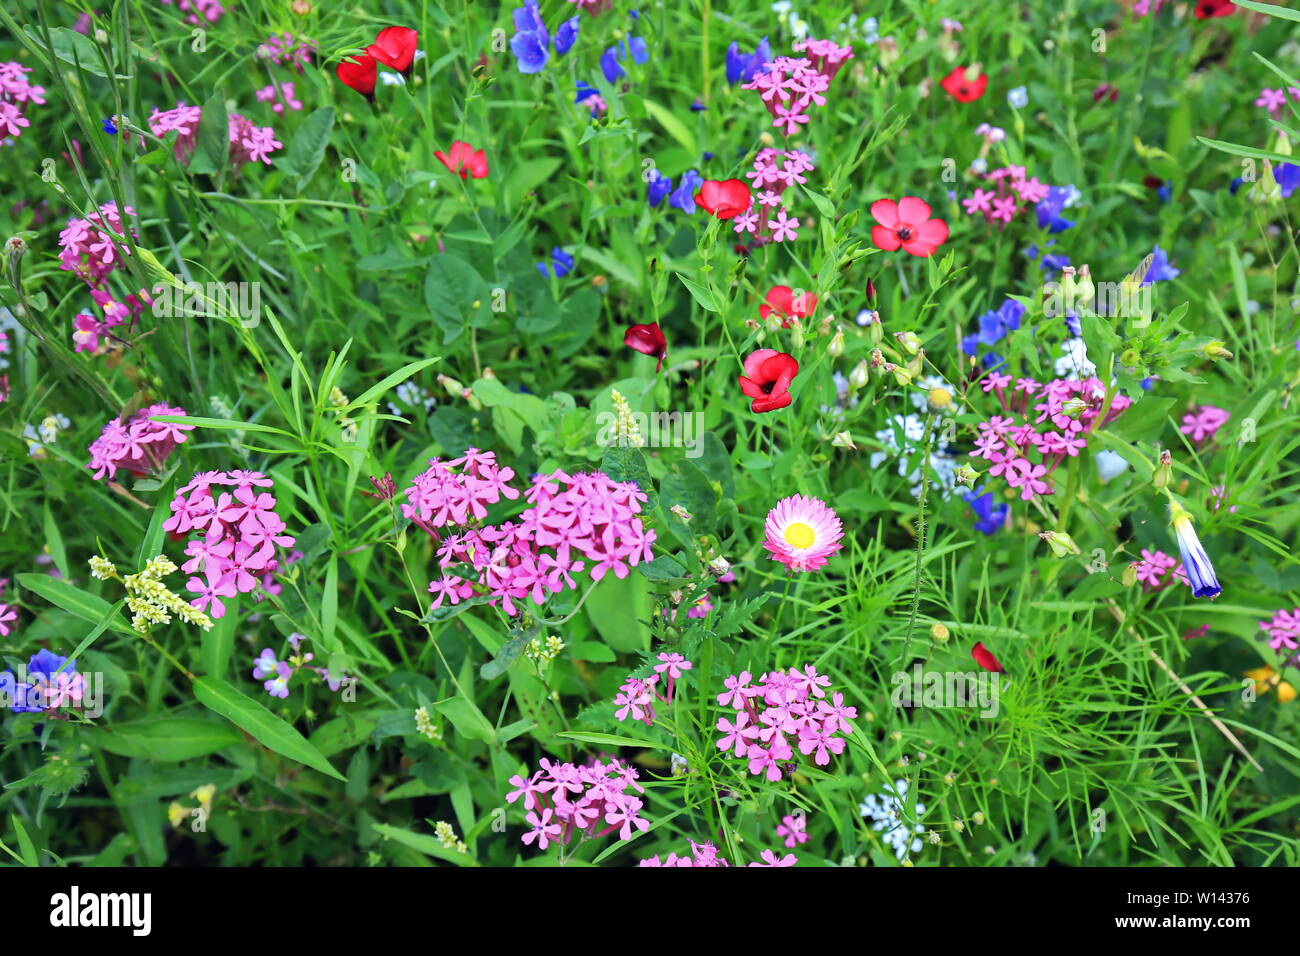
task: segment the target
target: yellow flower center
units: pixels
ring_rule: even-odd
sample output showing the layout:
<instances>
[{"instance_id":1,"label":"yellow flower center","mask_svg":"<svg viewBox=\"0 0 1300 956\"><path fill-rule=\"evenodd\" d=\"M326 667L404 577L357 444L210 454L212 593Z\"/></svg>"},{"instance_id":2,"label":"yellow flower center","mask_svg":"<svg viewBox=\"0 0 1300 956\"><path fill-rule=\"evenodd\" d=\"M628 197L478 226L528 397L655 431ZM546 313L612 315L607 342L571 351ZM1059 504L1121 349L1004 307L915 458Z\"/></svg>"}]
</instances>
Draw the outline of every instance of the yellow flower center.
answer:
<instances>
[{"instance_id":1,"label":"yellow flower center","mask_svg":"<svg viewBox=\"0 0 1300 956\"><path fill-rule=\"evenodd\" d=\"M787 543L794 548L803 549L810 547L816 539L815 531L810 525L800 522L794 522L787 526L784 532L784 537Z\"/></svg>"},{"instance_id":2,"label":"yellow flower center","mask_svg":"<svg viewBox=\"0 0 1300 956\"><path fill-rule=\"evenodd\" d=\"M946 388L936 387L928 391L928 400L931 407L938 409L948 408L952 403L953 399L952 394Z\"/></svg>"}]
</instances>

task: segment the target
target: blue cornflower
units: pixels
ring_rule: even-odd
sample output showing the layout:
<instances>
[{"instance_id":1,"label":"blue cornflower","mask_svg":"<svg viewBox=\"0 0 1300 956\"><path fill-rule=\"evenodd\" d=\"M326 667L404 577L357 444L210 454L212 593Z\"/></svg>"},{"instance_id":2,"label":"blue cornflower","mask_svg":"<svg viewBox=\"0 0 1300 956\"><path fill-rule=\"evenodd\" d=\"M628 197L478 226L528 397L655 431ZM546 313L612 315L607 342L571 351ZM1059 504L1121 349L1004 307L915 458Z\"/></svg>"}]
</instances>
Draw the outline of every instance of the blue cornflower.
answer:
<instances>
[{"instance_id":1,"label":"blue cornflower","mask_svg":"<svg viewBox=\"0 0 1300 956\"><path fill-rule=\"evenodd\" d=\"M537 0L525 0L525 6L513 11L513 21L517 32L510 42L510 47L516 58L516 66L521 73L536 74L543 70L550 58L551 37L541 16ZM579 30L579 17L573 17L560 25L555 36L555 50L558 55L565 55L575 44Z\"/></svg>"},{"instance_id":2,"label":"blue cornflower","mask_svg":"<svg viewBox=\"0 0 1300 956\"><path fill-rule=\"evenodd\" d=\"M703 178L694 168L681 175L680 186L669 195L669 204L687 213L693 215L696 211L694 196L704 182Z\"/></svg>"},{"instance_id":3,"label":"blue cornflower","mask_svg":"<svg viewBox=\"0 0 1300 956\"><path fill-rule=\"evenodd\" d=\"M556 51L560 56L564 55L573 47L578 37L580 25L580 18L576 16L564 22L557 28L554 41Z\"/></svg>"},{"instance_id":4,"label":"blue cornflower","mask_svg":"<svg viewBox=\"0 0 1300 956\"><path fill-rule=\"evenodd\" d=\"M974 526L976 530L990 536L998 532L1004 523L1009 510L1009 505L1005 503L994 504L994 496L992 492L983 492L983 486L979 486L966 500L978 518Z\"/></svg>"},{"instance_id":5,"label":"blue cornflower","mask_svg":"<svg viewBox=\"0 0 1300 956\"><path fill-rule=\"evenodd\" d=\"M772 60L770 45L766 36L758 44L755 53L747 54L741 52L737 43L732 41L726 52L725 68L727 81L731 86L742 81L747 83L752 81L755 76L766 71L766 64Z\"/></svg>"},{"instance_id":6,"label":"blue cornflower","mask_svg":"<svg viewBox=\"0 0 1300 956\"><path fill-rule=\"evenodd\" d=\"M1043 200L1036 204L1035 210L1039 226L1048 229L1051 233L1056 234L1074 226L1074 222L1061 216L1062 211L1075 194L1073 187L1052 186Z\"/></svg>"},{"instance_id":7,"label":"blue cornflower","mask_svg":"<svg viewBox=\"0 0 1300 956\"><path fill-rule=\"evenodd\" d=\"M1144 287L1155 282L1171 280L1180 275L1181 271L1173 267L1168 258L1168 254L1157 245L1152 250L1152 262L1140 285Z\"/></svg>"},{"instance_id":8,"label":"blue cornflower","mask_svg":"<svg viewBox=\"0 0 1300 956\"><path fill-rule=\"evenodd\" d=\"M537 262L536 266L542 275L549 278L552 268L556 278L562 278L572 272L575 262L573 256L567 253L562 248L556 247L552 249L551 260L552 265L549 269L547 262Z\"/></svg>"},{"instance_id":9,"label":"blue cornflower","mask_svg":"<svg viewBox=\"0 0 1300 956\"><path fill-rule=\"evenodd\" d=\"M672 179L663 175L656 169L652 169L649 173L647 189L647 202L652 207L658 207L666 196L672 191L673 187Z\"/></svg>"},{"instance_id":10,"label":"blue cornflower","mask_svg":"<svg viewBox=\"0 0 1300 956\"><path fill-rule=\"evenodd\" d=\"M630 36L605 50L600 59L600 65L608 83L613 84L626 73L620 62L629 54L633 62L640 64L648 62L649 57L648 48L644 39L636 36Z\"/></svg>"}]
</instances>

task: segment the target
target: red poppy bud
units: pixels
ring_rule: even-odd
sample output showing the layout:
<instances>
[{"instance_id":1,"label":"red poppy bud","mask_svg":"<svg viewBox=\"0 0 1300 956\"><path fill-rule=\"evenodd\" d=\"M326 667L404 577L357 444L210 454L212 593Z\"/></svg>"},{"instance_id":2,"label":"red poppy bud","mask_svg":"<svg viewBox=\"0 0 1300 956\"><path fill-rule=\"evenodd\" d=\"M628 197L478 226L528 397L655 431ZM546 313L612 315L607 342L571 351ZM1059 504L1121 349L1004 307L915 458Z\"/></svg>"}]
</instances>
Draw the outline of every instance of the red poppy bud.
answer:
<instances>
[{"instance_id":1,"label":"red poppy bud","mask_svg":"<svg viewBox=\"0 0 1300 956\"><path fill-rule=\"evenodd\" d=\"M984 647L983 642L977 642L972 649L972 656L978 665L985 670L1000 673L1005 673L1004 669L993 653Z\"/></svg>"},{"instance_id":2,"label":"red poppy bud","mask_svg":"<svg viewBox=\"0 0 1300 956\"><path fill-rule=\"evenodd\" d=\"M365 52L379 62L404 74L408 74L417 48L418 32L414 29L397 26L390 26L380 31L374 43Z\"/></svg>"},{"instance_id":3,"label":"red poppy bud","mask_svg":"<svg viewBox=\"0 0 1300 956\"><path fill-rule=\"evenodd\" d=\"M624 344L628 347L645 354L654 356L658 358L657 372L661 371L667 350L666 339L658 323L651 323L630 326L625 333Z\"/></svg>"},{"instance_id":4,"label":"red poppy bud","mask_svg":"<svg viewBox=\"0 0 1300 956\"><path fill-rule=\"evenodd\" d=\"M373 102L373 95L377 79L377 68L375 58L366 54L360 54L340 62L337 67L337 75L344 84L366 97L369 101Z\"/></svg>"}]
</instances>

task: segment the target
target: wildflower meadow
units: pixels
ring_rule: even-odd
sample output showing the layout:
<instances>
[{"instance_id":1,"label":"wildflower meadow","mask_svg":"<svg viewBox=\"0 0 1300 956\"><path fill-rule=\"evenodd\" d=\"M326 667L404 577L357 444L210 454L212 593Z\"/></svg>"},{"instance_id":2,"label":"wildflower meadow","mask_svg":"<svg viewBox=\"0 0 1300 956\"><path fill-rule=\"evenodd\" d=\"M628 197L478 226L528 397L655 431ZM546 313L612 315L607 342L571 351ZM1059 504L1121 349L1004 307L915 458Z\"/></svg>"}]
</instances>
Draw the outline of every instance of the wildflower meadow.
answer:
<instances>
[{"instance_id":1,"label":"wildflower meadow","mask_svg":"<svg viewBox=\"0 0 1300 956\"><path fill-rule=\"evenodd\" d=\"M1250 0L878 0L522 0L500 4L385 0L17 0L0 9L0 777L0 862L17 867L1252 867L1300 865L1300 346L1294 194L1300 178L1300 11Z\"/></svg>"}]
</instances>

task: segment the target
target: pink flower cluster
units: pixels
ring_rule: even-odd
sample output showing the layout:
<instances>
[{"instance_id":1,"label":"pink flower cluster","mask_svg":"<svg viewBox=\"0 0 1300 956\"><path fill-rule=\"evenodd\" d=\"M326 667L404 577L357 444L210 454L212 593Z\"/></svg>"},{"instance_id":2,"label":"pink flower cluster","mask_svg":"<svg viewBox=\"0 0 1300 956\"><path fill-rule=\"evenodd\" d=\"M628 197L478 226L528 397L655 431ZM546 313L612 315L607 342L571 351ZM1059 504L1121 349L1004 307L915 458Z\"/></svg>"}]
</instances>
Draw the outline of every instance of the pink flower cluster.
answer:
<instances>
[{"instance_id":1,"label":"pink flower cluster","mask_svg":"<svg viewBox=\"0 0 1300 956\"><path fill-rule=\"evenodd\" d=\"M808 110L813 106L824 106L827 100L825 95L833 78L843 64L853 56L851 47L841 47L829 40L805 39L794 43L794 51L806 53L806 57L796 58L782 56L776 58L741 88L758 91L774 119L773 126L783 130L784 136L791 136L810 120Z\"/></svg>"},{"instance_id":2,"label":"pink flower cluster","mask_svg":"<svg viewBox=\"0 0 1300 956\"><path fill-rule=\"evenodd\" d=\"M214 24L223 16L226 10L218 0L177 0L178 9L186 15L185 20L192 25L199 25L203 20ZM171 5L172 0L161 0L163 5Z\"/></svg>"},{"instance_id":3,"label":"pink flower cluster","mask_svg":"<svg viewBox=\"0 0 1300 956\"><path fill-rule=\"evenodd\" d=\"M282 114L286 107L295 111L302 111L303 103L295 97L295 85L292 81L278 84L271 84L258 90L255 95L257 101L271 103L271 110L278 114Z\"/></svg>"},{"instance_id":4,"label":"pink flower cluster","mask_svg":"<svg viewBox=\"0 0 1300 956\"><path fill-rule=\"evenodd\" d=\"M1177 582L1190 586L1186 573L1181 561L1159 550L1151 551L1147 549L1141 549L1141 560L1132 563L1138 582L1147 593L1155 593Z\"/></svg>"},{"instance_id":5,"label":"pink flower cluster","mask_svg":"<svg viewBox=\"0 0 1300 956\"><path fill-rule=\"evenodd\" d=\"M690 841L691 856L679 855L670 852L663 860L657 855L639 861L638 866L643 867L727 867L731 865L719 855L716 847L710 842L697 843ZM763 850L761 856L761 862L750 863L749 867L786 867L795 865L797 858L792 854L781 856L773 850Z\"/></svg>"},{"instance_id":6,"label":"pink flower cluster","mask_svg":"<svg viewBox=\"0 0 1300 956\"><path fill-rule=\"evenodd\" d=\"M119 302L108 292L92 288L91 295L103 316L102 320L89 313L79 313L74 320L74 330L72 335L75 351L99 354L105 340L111 336L110 330L140 316L149 297L142 289L139 295L128 295L125 302Z\"/></svg>"},{"instance_id":7,"label":"pink flower cluster","mask_svg":"<svg viewBox=\"0 0 1300 956\"><path fill-rule=\"evenodd\" d=\"M799 219L790 217L782 203L782 194L789 186L807 183L806 172L814 171L815 167L809 154L796 150L784 151L766 147L757 153L753 169L744 175L752 181L752 188L757 198L756 205L746 212L735 217L734 232L751 234L751 245L759 246L772 242L779 242L796 239Z\"/></svg>"},{"instance_id":8,"label":"pink flower cluster","mask_svg":"<svg viewBox=\"0 0 1300 956\"><path fill-rule=\"evenodd\" d=\"M1111 422L1132 403L1123 394L1114 397L1105 422L1098 421L1106 390L1100 380L1092 378L1083 381L1059 379L1044 384L1028 377L1012 381L1012 375L994 372L984 379L982 385L985 392L996 392L1006 415L993 417L977 426L980 433L971 456L990 461L989 476L1003 478L1010 487L1020 489L1020 499L1028 501L1035 495L1050 495L1054 491L1048 479L1060 464L1070 457L1077 457L1086 449L1088 432ZM1027 456L1036 452L1040 461L1034 462Z\"/></svg>"},{"instance_id":9,"label":"pink flower cluster","mask_svg":"<svg viewBox=\"0 0 1300 956\"><path fill-rule=\"evenodd\" d=\"M1050 187L1035 178L1027 178L1024 166L1006 166L987 173L984 177L995 188L988 190L976 187L972 196L961 201L968 215L982 214L987 222L1006 225L1024 208L1046 199Z\"/></svg>"},{"instance_id":10,"label":"pink flower cluster","mask_svg":"<svg viewBox=\"0 0 1300 956\"><path fill-rule=\"evenodd\" d=\"M1213 440L1217 432L1230 418L1230 414L1224 409L1209 405L1195 406L1191 411L1183 416L1180 432L1190 437L1192 441L1199 444L1208 442Z\"/></svg>"},{"instance_id":11,"label":"pink flower cluster","mask_svg":"<svg viewBox=\"0 0 1300 956\"><path fill-rule=\"evenodd\" d=\"M794 759L794 751L787 737L793 737L801 753L814 756L814 762L820 766L828 765L831 753L840 754L846 742L835 733L853 731L849 721L857 716L856 708L844 705L844 696L836 691L831 701L824 700L830 677L818 674L811 664L802 670L776 671L762 675L757 685L750 685L752 675L747 671L725 678L726 691L717 697L719 704L732 707L737 713L734 722L720 717L715 728L724 734L717 742L718 748L748 760L749 773L763 776L771 782L779 781Z\"/></svg>"},{"instance_id":12,"label":"pink flower cluster","mask_svg":"<svg viewBox=\"0 0 1300 956\"><path fill-rule=\"evenodd\" d=\"M271 165L270 153L284 145L275 136L273 128L256 126L239 113L228 115L229 161L238 167L250 162L260 161ZM202 114L202 108L178 103L176 108L165 111L154 109L148 120L151 132L159 138L172 131L179 133L172 149L178 160L188 162L196 145L198 129Z\"/></svg>"},{"instance_id":13,"label":"pink flower cluster","mask_svg":"<svg viewBox=\"0 0 1300 956\"><path fill-rule=\"evenodd\" d=\"M1296 650L1300 645L1300 607L1290 611L1279 609L1269 621L1260 623L1260 627L1269 635L1269 646L1274 650Z\"/></svg>"},{"instance_id":14,"label":"pink flower cluster","mask_svg":"<svg viewBox=\"0 0 1300 956\"><path fill-rule=\"evenodd\" d=\"M59 236L61 269L78 273L91 287L97 287L117 267L118 253L129 254L129 250L124 243L115 248L114 241L121 243L121 238L110 238L110 233L124 238L125 230L116 202L111 201L99 207L98 211L83 219L72 218ZM127 216L135 214L134 208L128 206L123 210Z\"/></svg>"},{"instance_id":15,"label":"pink flower cluster","mask_svg":"<svg viewBox=\"0 0 1300 956\"><path fill-rule=\"evenodd\" d=\"M613 701L618 708L615 713L616 720L623 721L630 717L643 722L648 726L653 725L655 717L654 705L657 700L668 706L672 701L676 680L694 665L680 654L663 652L658 655L659 663L654 666L655 673L644 679L628 678ZM666 678L665 692L661 697L655 689L661 675Z\"/></svg>"},{"instance_id":16,"label":"pink flower cluster","mask_svg":"<svg viewBox=\"0 0 1300 956\"><path fill-rule=\"evenodd\" d=\"M1285 90L1281 89L1263 88L1252 105L1266 109L1275 118L1286 106L1288 92L1293 100L1300 101L1300 88L1288 86Z\"/></svg>"},{"instance_id":17,"label":"pink flower cluster","mask_svg":"<svg viewBox=\"0 0 1300 956\"><path fill-rule=\"evenodd\" d=\"M277 65L289 65L301 72L305 66L310 65L315 49L310 43L286 32L281 34L272 34L257 50L257 56Z\"/></svg>"},{"instance_id":18,"label":"pink flower cluster","mask_svg":"<svg viewBox=\"0 0 1300 956\"><path fill-rule=\"evenodd\" d=\"M607 763L597 760L583 766L567 763L553 763L544 757L540 762L541 769L526 779L517 774L508 781L515 789L506 795L507 802L512 803L522 797L528 823L532 829L521 837L525 844L535 843L544 851L551 843L566 844L576 832L584 839L604 836L617 830L622 840L630 839L635 831L646 831L650 824L638 814L645 803L631 791L644 794L644 787L637 783L638 773L633 767L614 758Z\"/></svg>"},{"instance_id":19,"label":"pink flower cluster","mask_svg":"<svg viewBox=\"0 0 1300 956\"><path fill-rule=\"evenodd\" d=\"M494 454L469 448L463 457L444 463L435 458L406 492L409 503L402 505L403 514L437 538L436 528L453 525L464 529L442 541L437 553L443 570L464 563L479 572L474 580L445 572L427 589L436 596L431 609L439 608L445 600L455 605L477 594L490 594L489 605L499 605L512 617L520 612L516 602L528 597L539 606L551 595L576 586L572 573L583 571L589 561L591 581L598 581L611 571L619 578L627 577L630 567L651 559L654 532L645 528L638 514L647 498L633 482L617 482L600 472L569 475L562 471L534 476L524 497L531 505L514 521L495 526L465 527L486 518L488 505L520 494L508 485L514 470L497 467Z\"/></svg>"},{"instance_id":20,"label":"pink flower cluster","mask_svg":"<svg viewBox=\"0 0 1300 956\"><path fill-rule=\"evenodd\" d=\"M192 603L215 619L223 617L226 609L221 598L231 598L272 583L280 565L277 548L291 548L296 540L285 533L286 525L275 511L276 499L268 492L259 490L273 487L273 480L258 472L239 470L228 472L198 472L190 483L178 489L170 505L172 514L162 527L175 537L198 533L185 547L190 558L181 569L190 574L202 573L205 578L191 577L185 586L198 597Z\"/></svg>"},{"instance_id":21,"label":"pink flower cluster","mask_svg":"<svg viewBox=\"0 0 1300 956\"><path fill-rule=\"evenodd\" d=\"M105 425L100 436L89 445L91 459L86 469L94 471L94 480L102 480L106 473L111 480L120 468L141 476L159 470L176 445L186 441L186 432L193 431L194 425L152 421L152 415L186 416L185 409L163 404L155 404L138 410L128 418L114 418Z\"/></svg>"},{"instance_id":22,"label":"pink flower cluster","mask_svg":"<svg viewBox=\"0 0 1300 956\"><path fill-rule=\"evenodd\" d=\"M29 84L25 76L31 69L16 61L0 63L0 139L11 136L16 137L20 135L23 128L30 126L30 122L23 114L23 104L33 103L41 106L46 102L44 98L45 88Z\"/></svg>"}]
</instances>

